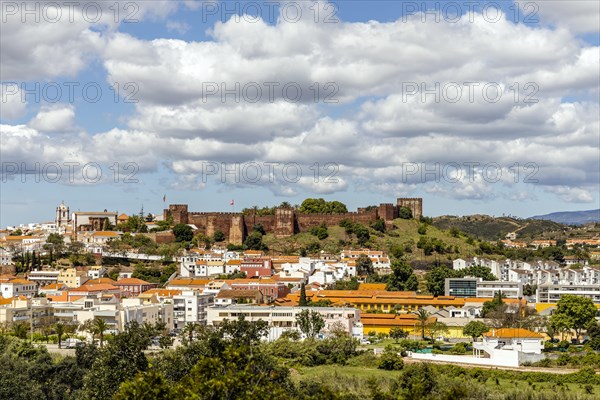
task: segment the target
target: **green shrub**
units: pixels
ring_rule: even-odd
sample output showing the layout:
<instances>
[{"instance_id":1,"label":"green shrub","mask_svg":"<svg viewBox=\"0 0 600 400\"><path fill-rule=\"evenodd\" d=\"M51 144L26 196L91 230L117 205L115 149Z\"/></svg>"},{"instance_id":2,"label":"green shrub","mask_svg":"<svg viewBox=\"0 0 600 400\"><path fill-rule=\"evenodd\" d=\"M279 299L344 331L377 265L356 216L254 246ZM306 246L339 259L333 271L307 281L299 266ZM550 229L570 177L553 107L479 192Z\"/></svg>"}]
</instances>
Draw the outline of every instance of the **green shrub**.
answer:
<instances>
[{"instance_id":1,"label":"green shrub","mask_svg":"<svg viewBox=\"0 0 600 400\"><path fill-rule=\"evenodd\" d=\"M384 350L380 357L379 362L378 368L386 370L400 370L404 367L404 363L402 358L398 351L392 347L388 345Z\"/></svg>"}]
</instances>

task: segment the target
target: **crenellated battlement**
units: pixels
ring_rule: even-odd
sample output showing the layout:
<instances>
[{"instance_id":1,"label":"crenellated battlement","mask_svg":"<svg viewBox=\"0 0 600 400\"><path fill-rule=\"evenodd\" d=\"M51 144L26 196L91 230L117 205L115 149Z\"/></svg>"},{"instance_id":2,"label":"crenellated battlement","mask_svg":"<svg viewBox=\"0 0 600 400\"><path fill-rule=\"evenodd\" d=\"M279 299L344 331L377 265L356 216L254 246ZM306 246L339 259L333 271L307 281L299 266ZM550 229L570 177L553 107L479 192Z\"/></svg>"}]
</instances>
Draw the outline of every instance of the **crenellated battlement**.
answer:
<instances>
[{"instance_id":1,"label":"crenellated battlement","mask_svg":"<svg viewBox=\"0 0 600 400\"><path fill-rule=\"evenodd\" d=\"M391 224L393 220L398 217L399 207L406 207L410 208L415 218L420 218L422 214L422 198L398 198L396 206L392 203L382 203L378 206L370 209L360 208L356 211L339 214L302 214L292 208L276 208L274 215L256 216L255 214L245 215L240 212L188 212L188 204L171 204L164 212L165 220L168 216L172 216L175 223L194 224L204 235L213 236L216 231L222 231L226 236L230 243L241 244L254 224L261 223L267 233L272 233L279 237L287 237L297 233L307 231L313 227L323 224L327 226L337 226L342 221L347 219L353 222L368 225L381 217L387 224Z\"/></svg>"}]
</instances>

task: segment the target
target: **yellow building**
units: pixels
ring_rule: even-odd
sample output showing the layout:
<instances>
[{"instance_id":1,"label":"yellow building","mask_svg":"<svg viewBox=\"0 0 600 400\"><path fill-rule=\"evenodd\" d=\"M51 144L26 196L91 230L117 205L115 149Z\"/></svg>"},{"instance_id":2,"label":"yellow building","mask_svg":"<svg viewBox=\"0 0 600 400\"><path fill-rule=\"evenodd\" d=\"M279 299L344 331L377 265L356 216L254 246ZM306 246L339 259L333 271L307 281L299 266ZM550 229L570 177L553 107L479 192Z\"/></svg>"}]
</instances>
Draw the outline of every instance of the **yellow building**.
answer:
<instances>
[{"instance_id":1,"label":"yellow building","mask_svg":"<svg viewBox=\"0 0 600 400\"><path fill-rule=\"evenodd\" d=\"M81 286L87 282L88 278L86 272L82 271L78 271L74 268L68 268L60 271L56 282L64 284L70 288L76 288Z\"/></svg>"}]
</instances>

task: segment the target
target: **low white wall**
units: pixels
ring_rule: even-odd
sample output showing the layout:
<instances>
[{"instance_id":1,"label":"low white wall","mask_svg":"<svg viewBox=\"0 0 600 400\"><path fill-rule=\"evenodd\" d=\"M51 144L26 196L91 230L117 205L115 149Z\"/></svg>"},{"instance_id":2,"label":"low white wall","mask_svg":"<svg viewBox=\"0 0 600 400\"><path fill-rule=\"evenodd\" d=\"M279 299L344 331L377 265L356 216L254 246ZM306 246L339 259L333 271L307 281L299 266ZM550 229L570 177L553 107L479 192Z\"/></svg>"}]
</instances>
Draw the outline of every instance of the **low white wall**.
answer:
<instances>
[{"instance_id":1,"label":"low white wall","mask_svg":"<svg viewBox=\"0 0 600 400\"><path fill-rule=\"evenodd\" d=\"M478 358L470 356L439 354L416 353L412 352L408 354L412 359L446 362L495 366L514 367L519 367L519 358L517 352L505 351L496 355L492 358Z\"/></svg>"}]
</instances>

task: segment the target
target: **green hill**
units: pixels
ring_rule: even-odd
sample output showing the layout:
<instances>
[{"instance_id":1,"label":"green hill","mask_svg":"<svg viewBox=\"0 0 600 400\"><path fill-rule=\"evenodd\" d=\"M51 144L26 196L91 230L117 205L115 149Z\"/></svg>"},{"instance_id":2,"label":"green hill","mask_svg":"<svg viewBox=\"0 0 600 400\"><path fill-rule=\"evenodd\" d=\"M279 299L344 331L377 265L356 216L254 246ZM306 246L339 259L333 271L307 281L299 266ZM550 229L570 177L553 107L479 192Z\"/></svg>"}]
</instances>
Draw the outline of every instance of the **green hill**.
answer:
<instances>
[{"instance_id":1,"label":"green hill","mask_svg":"<svg viewBox=\"0 0 600 400\"><path fill-rule=\"evenodd\" d=\"M432 224L441 229L446 230L454 228L480 239L490 241L504 239L507 234L515 231L520 239L538 237L543 233L552 232L563 232L571 228L564 225L554 222L546 220L520 219L509 217L499 217L497 218L485 215L473 215L460 217L452 216L442 216L434 218Z\"/></svg>"},{"instance_id":2,"label":"green hill","mask_svg":"<svg viewBox=\"0 0 600 400\"><path fill-rule=\"evenodd\" d=\"M419 234L418 229L422 224L415 220L398 219L394 221L394 226L389 228L383 233L370 229L371 239L363 246L359 245L354 234L347 235L343 227L333 226L328 228L329 236L325 239L321 240L307 232L302 233L286 238L275 238L273 234L264 235L263 241L268 247L271 254L282 254L286 255L297 254L304 248L308 254L316 255L321 252L337 254L343 249L351 248L356 249L367 247L374 250L382 250L391 255L402 256L409 260L416 267L430 265L437 262L447 263L458 257L471 257L476 255L477 243L467 244L468 237L462 234L457 237L453 237L450 232L428 224L425 235ZM438 240L446 249L443 254L433 252L429 255L422 249L418 248L417 244L422 237L432 240Z\"/></svg>"}]
</instances>

